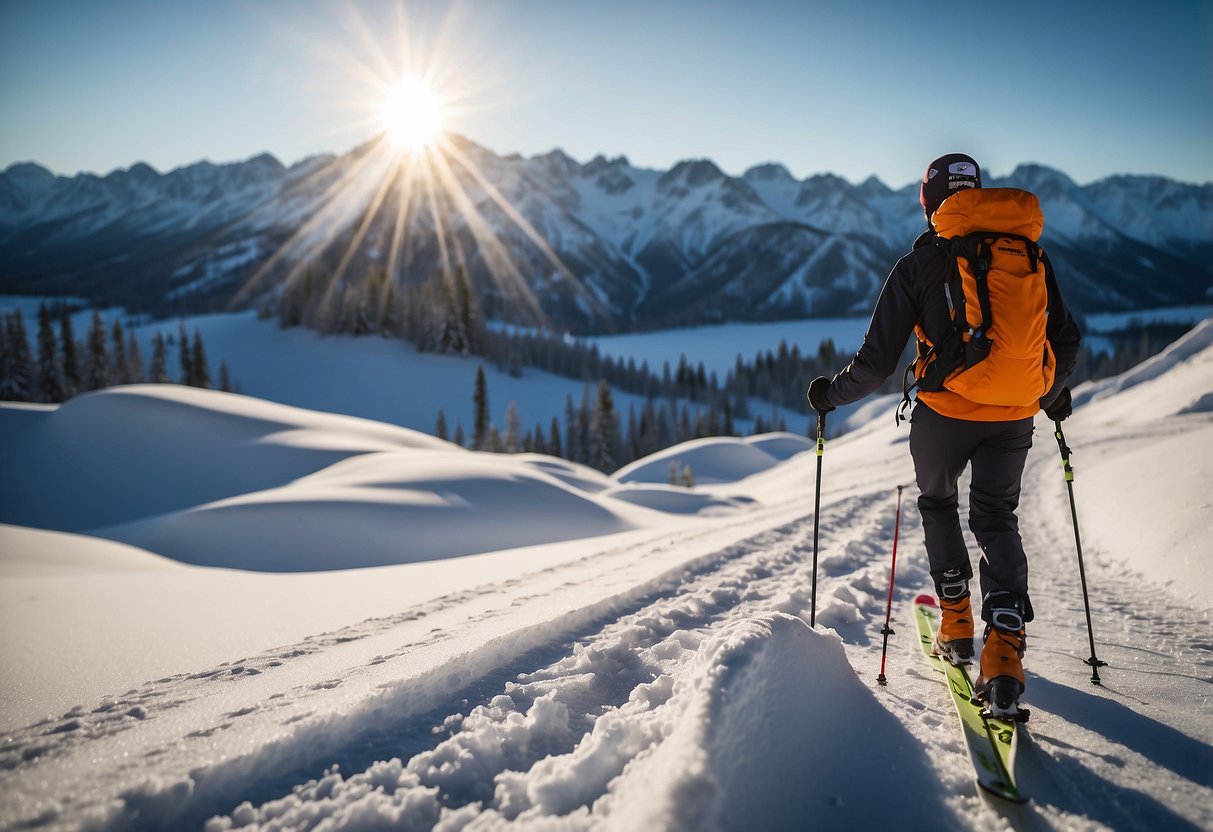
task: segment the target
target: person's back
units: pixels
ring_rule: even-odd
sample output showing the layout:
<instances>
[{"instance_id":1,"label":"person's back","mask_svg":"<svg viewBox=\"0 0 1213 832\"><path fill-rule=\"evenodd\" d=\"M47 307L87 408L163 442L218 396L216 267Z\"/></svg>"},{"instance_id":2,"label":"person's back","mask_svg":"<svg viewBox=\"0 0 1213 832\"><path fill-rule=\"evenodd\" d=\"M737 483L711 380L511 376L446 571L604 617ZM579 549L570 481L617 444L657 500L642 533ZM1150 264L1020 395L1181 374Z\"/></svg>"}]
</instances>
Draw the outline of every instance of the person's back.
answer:
<instances>
[{"instance_id":1,"label":"person's back","mask_svg":"<svg viewBox=\"0 0 1213 832\"><path fill-rule=\"evenodd\" d=\"M1032 442L1033 416L1042 408L1059 420L1069 415L1069 391L1064 385L1078 358L1079 334L1059 292L1048 256L1036 245L1044 222L1034 195L1010 189L981 190L980 168L971 157L952 153L929 164L919 194L930 227L892 270L882 290L862 347L835 379L816 378L808 390L809 401L820 413L857 401L875 391L893 371L911 333L916 336L917 354L911 369L916 399L911 420L910 450L914 461L927 552L943 615L934 650L953 664L973 660L974 627L968 584L973 575L959 520L957 482L965 467L972 466L969 525L982 551L979 569L985 634L977 690L994 713L1015 714L1024 679L1021 660L1025 644L1025 623L1032 620L1027 565L1016 518L1023 467Z\"/></svg>"}]
</instances>

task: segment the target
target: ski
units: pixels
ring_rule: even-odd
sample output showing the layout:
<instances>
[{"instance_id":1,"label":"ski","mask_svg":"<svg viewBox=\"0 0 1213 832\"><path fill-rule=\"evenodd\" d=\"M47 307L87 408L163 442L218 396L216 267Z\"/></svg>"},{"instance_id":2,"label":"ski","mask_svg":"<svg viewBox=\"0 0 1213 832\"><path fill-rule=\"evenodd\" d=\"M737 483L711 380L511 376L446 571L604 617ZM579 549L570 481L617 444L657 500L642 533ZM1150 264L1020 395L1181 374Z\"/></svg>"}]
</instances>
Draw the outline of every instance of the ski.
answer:
<instances>
[{"instance_id":1,"label":"ski","mask_svg":"<svg viewBox=\"0 0 1213 832\"><path fill-rule=\"evenodd\" d=\"M1014 768L1017 745L1016 723L984 715L981 706L973 701L973 685L968 672L964 667L957 667L931 654L931 647L939 619L939 609L934 597L922 593L914 601L915 615L922 648L929 661L944 675L960 721L964 740L974 768L977 784L985 792L1015 803L1023 803L1028 800L1018 789L1015 778Z\"/></svg>"}]
</instances>

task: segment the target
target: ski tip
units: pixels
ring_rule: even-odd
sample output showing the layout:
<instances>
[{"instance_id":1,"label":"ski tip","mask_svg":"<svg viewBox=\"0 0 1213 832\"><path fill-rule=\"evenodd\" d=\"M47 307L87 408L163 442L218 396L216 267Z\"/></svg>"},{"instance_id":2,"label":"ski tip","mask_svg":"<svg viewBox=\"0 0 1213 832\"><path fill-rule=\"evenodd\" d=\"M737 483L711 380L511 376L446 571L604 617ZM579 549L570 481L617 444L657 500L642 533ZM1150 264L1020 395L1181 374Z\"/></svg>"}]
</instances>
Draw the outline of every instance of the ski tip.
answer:
<instances>
[{"instance_id":1,"label":"ski tip","mask_svg":"<svg viewBox=\"0 0 1213 832\"><path fill-rule=\"evenodd\" d=\"M914 604L933 607L938 606L933 595L925 594L919 594L914 600Z\"/></svg>"}]
</instances>

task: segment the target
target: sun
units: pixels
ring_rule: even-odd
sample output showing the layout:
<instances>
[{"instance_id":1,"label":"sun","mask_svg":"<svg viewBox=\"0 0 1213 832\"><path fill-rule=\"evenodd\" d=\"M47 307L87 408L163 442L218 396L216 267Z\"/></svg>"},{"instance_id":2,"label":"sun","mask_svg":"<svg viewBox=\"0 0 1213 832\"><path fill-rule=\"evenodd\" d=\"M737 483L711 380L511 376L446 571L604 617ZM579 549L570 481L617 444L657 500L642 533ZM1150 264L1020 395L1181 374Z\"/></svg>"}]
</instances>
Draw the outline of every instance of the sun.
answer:
<instances>
[{"instance_id":1,"label":"sun","mask_svg":"<svg viewBox=\"0 0 1213 832\"><path fill-rule=\"evenodd\" d=\"M413 77L403 77L389 88L380 103L379 116L380 125L388 140L395 149L404 152L416 152L424 150L434 144L444 132L446 117L446 105L441 95L423 78Z\"/></svg>"}]
</instances>

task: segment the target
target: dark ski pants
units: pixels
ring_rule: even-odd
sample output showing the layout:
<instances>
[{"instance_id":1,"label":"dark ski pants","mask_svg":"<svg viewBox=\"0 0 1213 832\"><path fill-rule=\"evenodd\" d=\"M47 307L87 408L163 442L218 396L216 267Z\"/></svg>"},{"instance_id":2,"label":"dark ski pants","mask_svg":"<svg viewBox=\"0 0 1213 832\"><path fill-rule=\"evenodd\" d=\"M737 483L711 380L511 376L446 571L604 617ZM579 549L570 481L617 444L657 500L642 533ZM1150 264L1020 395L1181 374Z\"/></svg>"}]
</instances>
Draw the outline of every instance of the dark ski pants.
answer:
<instances>
[{"instance_id":1,"label":"dark ski pants","mask_svg":"<svg viewBox=\"0 0 1213 832\"><path fill-rule=\"evenodd\" d=\"M959 519L957 482L965 467L971 465L969 526L981 550L979 570L981 598L997 591L1011 591L1025 600L1026 620L1031 620L1032 608L1028 598L1027 563L1016 518L1024 467L1033 438L1033 418L996 422L966 421L943 416L920 402L914 406L909 443L920 494L918 501L932 576L938 588L946 576L970 579L973 574Z\"/></svg>"}]
</instances>

